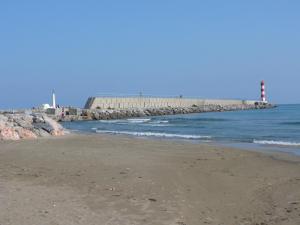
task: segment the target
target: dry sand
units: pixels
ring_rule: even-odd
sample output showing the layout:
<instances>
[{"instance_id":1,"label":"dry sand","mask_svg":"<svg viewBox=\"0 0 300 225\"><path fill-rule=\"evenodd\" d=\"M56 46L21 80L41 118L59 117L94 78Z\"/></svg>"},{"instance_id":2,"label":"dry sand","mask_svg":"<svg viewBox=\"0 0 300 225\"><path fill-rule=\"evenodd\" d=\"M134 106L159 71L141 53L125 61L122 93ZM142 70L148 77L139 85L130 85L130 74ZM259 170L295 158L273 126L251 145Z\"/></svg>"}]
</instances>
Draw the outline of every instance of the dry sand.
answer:
<instances>
[{"instance_id":1,"label":"dry sand","mask_svg":"<svg viewBox=\"0 0 300 225\"><path fill-rule=\"evenodd\" d=\"M203 224L226 225L261 225L265 224L292 225L300 225L300 160L296 157L279 154L268 154L182 142L151 140L101 135L71 135L61 138L40 139L30 141L0 142L0 225L93 225L140 225L144 224L167 225L199 225Z\"/></svg>"}]
</instances>

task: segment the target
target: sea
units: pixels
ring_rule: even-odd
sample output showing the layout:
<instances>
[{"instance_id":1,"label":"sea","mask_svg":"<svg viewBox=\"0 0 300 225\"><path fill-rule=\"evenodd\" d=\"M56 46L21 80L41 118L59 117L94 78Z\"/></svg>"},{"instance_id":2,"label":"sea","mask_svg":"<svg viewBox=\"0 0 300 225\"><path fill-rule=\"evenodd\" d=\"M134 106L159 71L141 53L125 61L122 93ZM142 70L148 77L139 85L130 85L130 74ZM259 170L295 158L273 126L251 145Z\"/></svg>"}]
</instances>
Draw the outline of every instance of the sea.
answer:
<instances>
[{"instance_id":1,"label":"sea","mask_svg":"<svg viewBox=\"0 0 300 225\"><path fill-rule=\"evenodd\" d=\"M88 121L64 122L64 127L75 132L132 136L144 138L151 138L181 140L193 142L207 143L249 149L267 151L280 151L300 155L300 105L278 105L278 107L270 109L239 111L201 113L193 114L158 116L139 118L135 118L112 120Z\"/></svg>"}]
</instances>

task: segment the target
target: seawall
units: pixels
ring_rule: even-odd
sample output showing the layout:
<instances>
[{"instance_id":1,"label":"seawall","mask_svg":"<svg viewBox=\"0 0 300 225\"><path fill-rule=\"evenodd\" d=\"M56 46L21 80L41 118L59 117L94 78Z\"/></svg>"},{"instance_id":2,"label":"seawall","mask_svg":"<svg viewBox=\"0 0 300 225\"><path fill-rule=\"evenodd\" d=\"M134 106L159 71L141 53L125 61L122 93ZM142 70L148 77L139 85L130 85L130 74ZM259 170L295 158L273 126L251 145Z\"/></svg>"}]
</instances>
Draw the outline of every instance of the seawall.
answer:
<instances>
[{"instance_id":1,"label":"seawall","mask_svg":"<svg viewBox=\"0 0 300 225\"><path fill-rule=\"evenodd\" d=\"M204 99L182 98L164 98L142 97L89 97L85 105L85 109L129 109L136 108L140 109L159 108L171 107L175 108L176 107L202 107L206 105L218 105L222 106L245 105L254 105L258 101L241 100L227 99L229 100L217 99Z\"/></svg>"},{"instance_id":2,"label":"seawall","mask_svg":"<svg viewBox=\"0 0 300 225\"><path fill-rule=\"evenodd\" d=\"M87 109L79 110L76 115L67 115L61 116L60 114L52 115L52 119L53 118L59 121L67 121L90 120L102 120L119 119L137 117L156 116L165 115L186 114L193 113L216 112L233 111L242 110L263 109L272 108L276 106L270 104L264 103L258 103L256 104L244 104L224 105L214 104L198 106L194 105L189 107L177 107L145 108L138 108L116 109Z\"/></svg>"}]
</instances>

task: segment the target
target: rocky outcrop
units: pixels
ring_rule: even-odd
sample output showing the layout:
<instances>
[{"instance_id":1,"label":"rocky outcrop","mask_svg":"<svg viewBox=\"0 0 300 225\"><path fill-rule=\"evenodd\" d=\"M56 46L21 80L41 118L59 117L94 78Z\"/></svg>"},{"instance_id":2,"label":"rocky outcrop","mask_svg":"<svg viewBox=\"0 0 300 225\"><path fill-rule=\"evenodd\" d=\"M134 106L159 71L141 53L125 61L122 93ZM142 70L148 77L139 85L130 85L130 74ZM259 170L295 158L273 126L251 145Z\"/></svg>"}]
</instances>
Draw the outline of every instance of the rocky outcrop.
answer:
<instances>
[{"instance_id":1,"label":"rocky outcrop","mask_svg":"<svg viewBox=\"0 0 300 225\"><path fill-rule=\"evenodd\" d=\"M221 105L206 105L202 106L182 107L174 107L156 108L140 109L136 108L130 109L108 109L104 110L98 109L83 109L81 115L67 115L63 117L59 115L53 116L53 119L60 121L67 121L90 120L102 120L119 119L135 117L157 116L164 115L187 114L194 113L213 112L234 111L241 110L262 109L271 108L275 106L268 104L256 103L258 104L225 105L227 106Z\"/></svg>"},{"instance_id":2,"label":"rocky outcrop","mask_svg":"<svg viewBox=\"0 0 300 225\"><path fill-rule=\"evenodd\" d=\"M9 140L30 139L34 139L38 137L57 136L64 135L65 132L62 126L52 119L47 116L43 114L27 114L23 113L15 114L9 113L0 114L0 140Z\"/></svg>"}]
</instances>

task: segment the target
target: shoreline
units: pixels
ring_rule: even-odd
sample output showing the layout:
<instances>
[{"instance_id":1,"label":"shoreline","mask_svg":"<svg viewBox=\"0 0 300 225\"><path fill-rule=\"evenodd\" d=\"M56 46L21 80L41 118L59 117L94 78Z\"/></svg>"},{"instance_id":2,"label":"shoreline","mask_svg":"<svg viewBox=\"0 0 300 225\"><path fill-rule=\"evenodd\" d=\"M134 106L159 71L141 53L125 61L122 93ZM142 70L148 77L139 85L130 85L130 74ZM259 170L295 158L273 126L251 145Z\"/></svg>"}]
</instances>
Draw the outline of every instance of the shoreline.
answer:
<instances>
[{"instance_id":1,"label":"shoreline","mask_svg":"<svg viewBox=\"0 0 300 225\"><path fill-rule=\"evenodd\" d=\"M98 133L92 133L88 132L86 133L76 132L72 132L67 135L74 135L74 137L84 135L97 137L97 135L109 138L109 137L116 138L123 138L127 139L140 140L159 142L166 142L170 144L174 143L175 144L187 144L194 145L199 146L197 145L213 148L217 148L233 150L242 151L252 152L265 155L276 156L283 159L292 161L300 159L300 155L291 150L296 150L296 147L292 147L288 148L285 146L273 146L271 145L267 146L263 146L258 144L252 143L226 142L219 142L214 140L208 141L188 139L159 137L137 136L132 135L120 134Z\"/></svg>"},{"instance_id":2,"label":"shoreline","mask_svg":"<svg viewBox=\"0 0 300 225\"><path fill-rule=\"evenodd\" d=\"M300 157L300 153L298 147L298 146L281 145L263 144L259 144L254 142L249 142L219 141L215 139L208 139L210 140L201 139L170 137L148 136L130 134L102 132L96 133L89 131L68 130L72 133L76 135L93 135L98 136L96 135L112 136L129 138L146 140L169 141L180 142L194 144L205 144L213 146L237 149L265 153L279 153L288 154L293 156ZM82 122L87 122L85 121L79 121Z\"/></svg>"},{"instance_id":3,"label":"shoreline","mask_svg":"<svg viewBox=\"0 0 300 225\"><path fill-rule=\"evenodd\" d=\"M220 142L213 140L208 141L202 140L186 139L178 138L158 137L144 136L140 136L121 134L100 133L84 132L73 132L71 131L65 135L58 138L68 137L68 136L76 138L76 136L91 136L96 138L100 136L108 138L117 138L115 139L121 138L128 139L145 141L164 142L171 144L186 144L190 145L203 146L213 148L217 148L233 150L242 151L252 152L265 155L278 156L280 159L281 157L285 159L289 158L290 161L294 161L294 158L300 160L300 155L291 150L296 150L296 147L292 147L288 148L285 146L277 146L269 145L265 146L253 143L231 142ZM50 138L57 138L55 137L47 137Z\"/></svg>"},{"instance_id":4,"label":"shoreline","mask_svg":"<svg viewBox=\"0 0 300 225\"><path fill-rule=\"evenodd\" d=\"M0 224L68 224L92 225L97 224L124 225L131 224L188 225L211 224L247 224L290 225L300 223L300 158L281 153L267 154L224 147L170 140L159 140L94 134L76 134L72 133L65 136L27 140L0 142Z\"/></svg>"}]
</instances>

